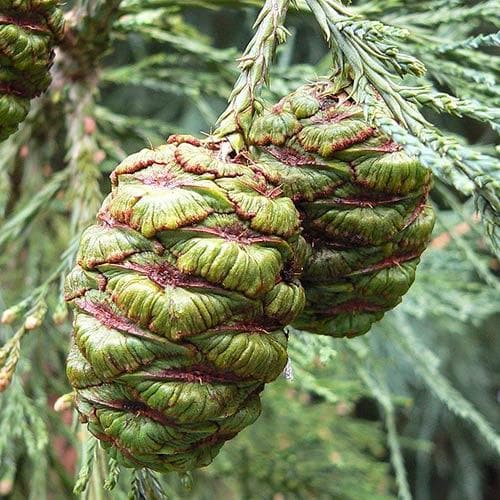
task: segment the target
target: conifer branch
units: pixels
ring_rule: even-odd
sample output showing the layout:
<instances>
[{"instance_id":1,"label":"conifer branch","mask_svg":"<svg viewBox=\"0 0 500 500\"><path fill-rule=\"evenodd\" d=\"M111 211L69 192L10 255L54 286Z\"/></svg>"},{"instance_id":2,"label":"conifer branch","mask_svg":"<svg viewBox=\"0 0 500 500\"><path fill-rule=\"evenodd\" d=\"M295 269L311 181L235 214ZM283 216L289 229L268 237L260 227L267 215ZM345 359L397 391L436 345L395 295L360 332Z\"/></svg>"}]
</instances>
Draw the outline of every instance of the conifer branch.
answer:
<instances>
[{"instance_id":1,"label":"conifer branch","mask_svg":"<svg viewBox=\"0 0 500 500\"><path fill-rule=\"evenodd\" d=\"M278 45L284 42L288 33L283 24L290 2L289 0L267 0L264 5L254 25L256 32L239 61L241 73L229 98L229 104L226 110L219 119L219 126L215 134L219 136L229 136L232 143L237 151L244 145L244 137L249 129L255 109L256 99L256 93L259 87L268 81L270 66Z\"/></svg>"},{"instance_id":2,"label":"conifer branch","mask_svg":"<svg viewBox=\"0 0 500 500\"><path fill-rule=\"evenodd\" d=\"M476 36L472 36L460 41L445 44L439 47L438 50L439 53L444 53L454 51L458 49L476 49L480 47L500 47L500 31L489 34L480 34Z\"/></svg>"},{"instance_id":3,"label":"conifer branch","mask_svg":"<svg viewBox=\"0 0 500 500\"><path fill-rule=\"evenodd\" d=\"M67 120L67 159L68 169L71 173L70 178L70 183L67 195L72 207L71 224L71 238L78 236L81 230L91 223L94 218L102 198L99 185L101 174L99 167L102 158L96 141L97 125L94 118L94 95L96 90L93 85L77 83L69 91L66 120Z\"/></svg>"},{"instance_id":4,"label":"conifer branch","mask_svg":"<svg viewBox=\"0 0 500 500\"><path fill-rule=\"evenodd\" d=\"M414 370L425 382L427 386L441 402L445 404L449 410L457 416L469 422L474 425L485 441L500 457L500 436L489 422L475 409L473 405L460 394L439 371L435 356L416 339L409 326L407 319L402 314L398 314L399 326L404 335L398 334L394 336L394 340L399 343L407 354L409 360L411 360Z\"/></svg>"},{"instance_id":5,"label":"conifer branch","mask_svg":"<svg viewBox=\"0 0 500 500\"><path fill-rule=\"evenodd\" d=\"M376 22L361 19L335 0L306 0L334 49L338 64L343 73L351 72L354 80L354 93L359 101L365 105L372 122L404 147L409 154L420 159L423 164L432 169L436 176L465 194L475 194L478 209L483 215L486 228L494 247L498 248L497 229L500 215L499 182L496 178L500 165L497 159L477 152L460 144L452 137L444 135L424 118L416 106L402 95L406 88L395 81L399 77L411 74L418 77L424 74L425 68L420 61L411 56L400 53L395 44L387 45L387 39L405 36L401 30ZM435 109L440 99L422 89L416 101L419 105L430 101ZM491 116L484 110L477 110L482 117ZM393 118L388 117L384 108L389 109Z\"/></svg>"},{"instance_id":6,"label":"conifer branch","mask_svg":"<svg viewBox=\"0 0 500 500\"><path fill-rule=\"evenodd\" d=\"M84 492L89 485L89 482L92 476L92 472L95 464L97 444L97 440L87 432L85 432L85 440L82 444L82 449L83 451L81 459L81 466L76 483L75 484L73 492L76 494L80 494Z\"/></svg>"},{"instance_id":7,"label":"conifer branch","mask_svg":"<svg viewBox=\"0 0 500 500\"><path fill-rule=\"evenodd\" d=\"M85 79L90 76L92 78L98 67L97 62L101 60L109 49L112 27L120 12L119 7L122 0L77 0L75 7L66 15L66 29L64 38L60 46L64 55L59 61L62 66L62 70L65 80L69 79L74 81Z\"/></svg>"},{"instance_id":8,"label":"conifer branch","mask_svg":"<svg viewBox=\"0 0 500 500\"><path fill-rule=\"evenodd\" d=\"M51 180L30 200L18 211L4 222L0 229L0 247L17 238L25 231L32 221L34 216L50 203L55 196L65 185L68 180L70 172L66 169L53 176Z\"/></svg>"},{"instance_id":9,"label":"conifer branch","mask_svg":"<svg viewBox=\"0 0 500 500\"><path fill-rule=\"evenodd\" d=\"M410 492L410 487L408 482L407 475L402 452L396 426L394 405L391 399L391 395L389 389L380 381L376 378L359 362L357 366L358 373L381 407L384 415L387 433L387 441L389 445L391 460L395 472L398 491L398 497L402 500L411 500L412 496ZM353 352L359 352L354 345Z\"/></svg>"},{"instance_id":10,"label":"conifer branch","mask_svg":"<svg viewBox=\"0 0 500 500\"><path fill-rule=\"evenodd\" d=\"M434 28L438 26L450 24L456 25L461 22L485 22L498 24L498 6L496 0L486 0L473 5L463 5L463 1L452 2L451 6L449 1L435 2L428 2L428 6L423 2L419 2L420 6L423 10L415 12L411 10L408 14L397 16L397 22L401 25L419 25L428 28Z\"/></svg>"},{"instance_id":11,"label":"conifer branch","mask_svg":"<svg viewBox=\"0 0 500 500\"><path fill-rule=\"evenodd\" d=\"M26 334L26 328L21 327L7 343L0 348L0 394L11 384L14 373L20 358L20 346L22 337Z\"/></svg>"}]
</instances>

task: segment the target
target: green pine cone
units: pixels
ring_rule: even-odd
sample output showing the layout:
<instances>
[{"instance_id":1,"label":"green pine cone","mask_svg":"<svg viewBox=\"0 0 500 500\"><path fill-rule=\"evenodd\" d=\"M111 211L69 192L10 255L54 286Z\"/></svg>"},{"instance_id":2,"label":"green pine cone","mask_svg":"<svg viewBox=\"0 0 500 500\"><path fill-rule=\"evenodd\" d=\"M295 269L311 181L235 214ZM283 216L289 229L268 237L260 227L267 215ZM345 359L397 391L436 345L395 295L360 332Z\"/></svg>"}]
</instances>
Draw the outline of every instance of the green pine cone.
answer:
<instances>
[{"instance_id":1,"label":"green pine cone","mask_svg":"<svg viewBox=\"0 0 500 500\"><path fill-rule=\"evenodd\" d=\"M427 201L432 179L430 171L404 153L400 147L367 123L362 110L349 96L349 82L328 81L301 87L254 121L249 135L252 151L262 173L268 181L282 189L285 196L293 199L302 215L305 238L309 244L308 257L301 280L306 291L306 309L294 325L299 328L337 337L365 334L374 322L380 320L385 312L398 304L413 282L419 258L429 242L434 223L434 213Z\"/></svg>"},{"instance_id":2,"label":"green pine cone","mask_svg":"<svg viewBox=\"0 0 500 500\"><path fill-rule=\"evenodd\" d=\"M262 175L251 170L244 160L232 160L224 156L226 143L201 143L190 136L173 136L166 145L154 150L144 150L125 159L112 174L113 189L98 214L98 223L85 231L81 240L76 267L66 279L65 296L75 309L73 341L66 370L74 390L77 409L90 430L120 463L132 467L146 467L159 471L184 471L208 465L225 442L259 417L261 390L281 373L287 361L287 338L282 328L301 313L306 296L294 276L303 264L296 261L294 249L299 242L299 215L292 201L266 182Z\"/></svg>"},{"instance_id":3,"label":"green pine cone","mask_svg":"<svg viewBox=\"0 0 500 500\"><path fill-rule=\"evenodd\" d=\"M4 140L17 130L18 126L26 117L29 110L30 100L46 90L51 80L49 70L52 64L54 54L53 47L56 42L62 38L64 26L64 19L62 11L58 8L59 0L0 0L0 140Z\"/></svg>"}]
</instances>

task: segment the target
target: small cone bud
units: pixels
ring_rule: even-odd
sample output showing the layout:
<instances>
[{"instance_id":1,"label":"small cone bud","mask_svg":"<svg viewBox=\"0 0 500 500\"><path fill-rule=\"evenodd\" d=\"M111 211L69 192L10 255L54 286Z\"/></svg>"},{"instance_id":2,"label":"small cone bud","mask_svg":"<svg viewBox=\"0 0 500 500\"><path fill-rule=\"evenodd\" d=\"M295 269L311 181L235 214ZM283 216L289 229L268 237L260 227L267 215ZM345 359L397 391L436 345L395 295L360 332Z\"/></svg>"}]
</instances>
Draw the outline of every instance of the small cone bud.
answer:
<instances>
[{"instance_id":1,"label":"small cone bud","mask_svg":"<svg viewBox=\"0 0 500 500\"><path fill-rule=\"evenodd\" d=\"M13 371L9 369L10 370L4 370L0 371L0 393L4 392L10 385L12 381L12 379Z\"/></svg>"},{"instance_id":2,"label":"small cone bud","mask_svg":"<svg viewBox=\"0 0 500 500\"><path fill-rule=\"evenodd\" d=\"M52 316L52 318L53 322L57 325L62 325L67 319L68 315L68 311L66 305L63 303L59 303L61 304L58 304Z\"/></svg>"},{"instance_id":3,"label":"small cone bud","mask_svg":"<svg viewBox=\"0 0 500 500\"><path fill-rule=\"evenodd\" d=\"M54 404L54 407L53 407L56 412L62 412L71 408L74 406L74 396L73 392L71 392L59 397Z\"/></svg>"},{"instance_id":4,"label":"small cone bud","mask_svg":"<svg viewBox=\"0 0 500 500\"><path fill-rule=\"evenodd\" d=\"M1 319L1 323L6 324L11 324L17 319L18 315L18 310L17 312L15 308L9 308L2 313Z\"/></svg>"},{"instance_id":5,"label":"small cone bud","mask_svg":"<svg viewBox=\"0 0 500 500\"><path fill-rule=\"evenodd\" d=\"M24 326L27 330L32 330L36 329L41 326L47 311L47 306L42 302L33 313L27 316L25 321Z\"/></svg>"},{"instance_id":6,"label":"small cone bud","mask_svg":"<svg viewBox=\"0 0 500 500\"><path fill-rule=\"evenodd\" d=\"M4 311L0 320L4 324L11 324L22 317L22 316L31 303L31 298L28 298L12 306Z\"/></svg>"},{"instance_id":7,"label":"small cone bud","mask_svg":"<svg viewBox=\"0 0 500 500\"><path fill-rule=\"evenodd\" d=\"M41 325L42 322L40 318L35 315L31 315L27 317L25 321L24 326L27 330L33 330L37 328Z\"/></svg>"},{"instance_id":8,"label":"small cone bud","mask_svg":"<svg viewBox=\"0 0 500 500\"><path fill-rule=\"evenodd\" d=\"M0 496L7 496L11 493L13 489L14 483L12 479L4 479L0 480Z\"/></svg>"}]
</instances>

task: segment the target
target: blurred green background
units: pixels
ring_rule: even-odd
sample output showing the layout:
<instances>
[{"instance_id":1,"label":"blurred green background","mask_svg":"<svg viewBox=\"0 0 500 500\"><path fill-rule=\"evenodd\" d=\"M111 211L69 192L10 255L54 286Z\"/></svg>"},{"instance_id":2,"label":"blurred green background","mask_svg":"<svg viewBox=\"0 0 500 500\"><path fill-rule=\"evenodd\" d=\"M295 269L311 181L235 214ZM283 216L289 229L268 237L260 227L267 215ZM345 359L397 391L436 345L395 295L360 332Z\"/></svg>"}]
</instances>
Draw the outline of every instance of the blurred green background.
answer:
<instances>
[{"instance_id":1,"label":"blurred green background","mask_svg":"<svg viewBox=\"0 0 500 500\"><path fill-rule=\"evenodd\" d=\"M499 439L494 429L500 423L499 396L500 313L498 287L499 265L477 221L472 201L437 180L431 198L439 216L432 243L423 257L416 282L399 307L362 338L342 341L290 330L290 375L266 387L261 418L226 445L210 467L194 473L192 479L168 475L142 478L164 492L164 498L215 499L312 499L373 500L397 498L468 500L494 500L500 496ZM160 145L170 133L209 133L223 109L238 73L236 59L250 39L259 1L236 2L128 0L115 13L110 2L78 2L83 8L95 3L102 10L79 25L84 43L78 50L98 55L76 63L75 51L59 51L54 68L54 82L48 94L35 103L30 117L18 133L0 147L0 221L4 236L0 238L0 306L8 307L28 297L42 297L49 310L40 329L23 339L19 366L11 386L0 398L0 497L69 499L87 437L68 409L60 414L51 409L56 398L70 390L63 371L71 327L60 298L60 278L70 266L75 249L69 244L89 222L109 187L107 175L124 156L150 144ZM291 33L288 43L279 49L266 97L280 96L318 75L327 75L333 59L311 15L291 10L286 24ZM494 30L496 21L478 13L453 20L453 2L380 1L354 2L368 17L447 37ZM428 114L430 121L476 147L494 154L495 135L489 127L469 119ZM127 498L130 491L130 471L124 471L112 493L100 489L109 470L99 453L84 498ZM455 74L418 43L406 47L429 64L428 79L441 90L453 90ZM439 3L449 9L449 20L424 22ZM0 337L2 343L14 334L10 326L1 326ZM469 2L469 8L489 2Z\"/></svg>"}]
</instances>

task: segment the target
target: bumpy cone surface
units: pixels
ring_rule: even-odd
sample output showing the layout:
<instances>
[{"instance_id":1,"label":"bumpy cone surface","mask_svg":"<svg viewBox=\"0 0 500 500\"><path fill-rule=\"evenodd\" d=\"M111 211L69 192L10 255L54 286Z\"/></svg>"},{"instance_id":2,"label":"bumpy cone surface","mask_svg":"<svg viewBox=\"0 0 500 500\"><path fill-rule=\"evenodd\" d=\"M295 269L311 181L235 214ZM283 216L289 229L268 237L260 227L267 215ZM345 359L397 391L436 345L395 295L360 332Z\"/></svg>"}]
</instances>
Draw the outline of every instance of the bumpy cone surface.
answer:
<instances>
[{"instance_id":1,"label":"bumpy cone surface","mask_svg":"<svg viewBox=\"0 0 500 500\"><path fill-rule=\"evenodd\" d=\"M64 24L63 12L58 8L59 0L0 0L0 140L3 140L16 131L19 124L25 119L29 109L30 100L45 91L50 82L49 70L52 63L54 53L53 49L54 43L62 37Z\"/></svg>"},{"instance_id":2,"label":"bumpy cone surface","mask_svg":"<svg viewBox=\"0 0 500 500\"><path fill-rule=\"evenodd\" d=\"M309 254L302 279L307 299L305 311L295 325L314 332L335 336L355 336L367 332L375 321L380 320L385 312L398 304L413 282L419 257L428 243L434 223L434 212L427 202L431 181L431 173L414 159L410 158L393 142L366 122L362 108L354 103L349 96L348 82L324 82L300 88L254 121L249 138L262 173L268 181L281 188L284 194L295 201L303 217L304 236L309 245Z\"/></svg>"},{"instance_id":3,"label":"bumpy cone surface","mask_svg":"<svg viewBox=\"0 0 500 500\"><path fill-rule=\"evenodd\" d=\"M67 278L65 295L75 309L73 344L68 358L67 373L74 388L78 411L91 430L120 462L131 467L146 467L159 471L188 470L209 464L225 441L253 422L260 413L260 390L282 372L287 360L287 339L282 327L295 319L304 306L304 292L293 276L302 265L295 260L293 248L299 243L299 215L292 202L245 164L224 157L222 143L201 143L190 136L173 136L166 145L154 150L144 150L127 158L112 174L113 189L98 214L98 223L86 230L81 239L77 266Z\"/></svg>"}]
</instances>

